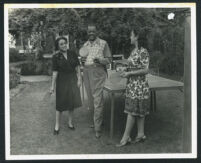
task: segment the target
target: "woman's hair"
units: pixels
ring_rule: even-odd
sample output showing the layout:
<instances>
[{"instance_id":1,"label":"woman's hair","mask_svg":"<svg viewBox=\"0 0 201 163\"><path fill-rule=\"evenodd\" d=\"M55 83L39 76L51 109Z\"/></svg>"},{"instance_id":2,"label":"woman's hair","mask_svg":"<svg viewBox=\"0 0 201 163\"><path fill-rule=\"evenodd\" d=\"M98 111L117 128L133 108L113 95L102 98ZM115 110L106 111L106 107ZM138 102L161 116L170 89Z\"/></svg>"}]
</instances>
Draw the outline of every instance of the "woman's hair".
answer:
<instances>
[{"instance_id":1,"label":"woman's hair","mask_svg":"<svg viewBox=\"0 0 201 163\"><path fill-rule=\"evenodd\" d=\"M148 47L147 34L147 30L146 30L142 28L141 29L139 28L131 28L130 31L130 33L133 31L136 37L137 35L138 37L138 45L140 49L142 47L147 49Z\"/></svg>"},{"instance_id":2,"label":"woman's hair","mask_svg":"<svg viewBox=\"0 0 201 163\"><path fill-rule=\"evenodd\" d=\"M67 38L63 37L60 37L56 39L55 44L55 49L56 51L59 50L59 41L61 40L65 40L67 44L67 41L68 43Z\"/></svg>"}]
</instances>

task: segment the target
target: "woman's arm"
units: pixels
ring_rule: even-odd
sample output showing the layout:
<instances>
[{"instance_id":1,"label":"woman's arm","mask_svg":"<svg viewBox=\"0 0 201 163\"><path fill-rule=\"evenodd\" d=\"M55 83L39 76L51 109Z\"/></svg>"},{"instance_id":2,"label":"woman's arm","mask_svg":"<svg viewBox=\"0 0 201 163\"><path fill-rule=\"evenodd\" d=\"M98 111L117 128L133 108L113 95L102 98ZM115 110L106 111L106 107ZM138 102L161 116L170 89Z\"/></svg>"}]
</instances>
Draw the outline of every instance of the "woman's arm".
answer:
<instances>
[{"instance_id":1,"label":"woman's arm","mask_svg":"<svg viewBox=\"0 0 201 163\"><path fill-rule=\"evenodd\" d=\"M126 78L133 75L145 75L149 73L149 69L147 68L143 68L145 69L134 70L136 71L125 72L125 71L120 74L120 76Z\"/></svg>"},{"instance_id":2,"label":"woman's arm","mask_svg":"<svg viewBox=\"0 0 201 163\"><path fill-rule=\"evenodd\" d=\"M149 69L147 68L143 68L145 69L141 69L128 72L130 76L131 75L145 75L149 73Z\"/></svg>"},{"instance_id":3,"label":"woman's arm","mask_svg":"<svg viewBox=\"0 0 201 163\"><path fill-rule=\"evenodd\" d=\"M57 71L53 71L52 79L51 90L50 88L50 93L53 93L55 89L57 76L58 76L58 72Z\"/></svg>"},{"instance_id":4,"label":"woman's arm","mask_svg":"<svg viewBox=\"0 0 201 163\"><path fill-rule=\"evenodd\" d=\"M78 79L78 84L77 82L79 88L81 85L81 72L79 64L76 68L77 77Z\"/></svg>"}]
</instances>

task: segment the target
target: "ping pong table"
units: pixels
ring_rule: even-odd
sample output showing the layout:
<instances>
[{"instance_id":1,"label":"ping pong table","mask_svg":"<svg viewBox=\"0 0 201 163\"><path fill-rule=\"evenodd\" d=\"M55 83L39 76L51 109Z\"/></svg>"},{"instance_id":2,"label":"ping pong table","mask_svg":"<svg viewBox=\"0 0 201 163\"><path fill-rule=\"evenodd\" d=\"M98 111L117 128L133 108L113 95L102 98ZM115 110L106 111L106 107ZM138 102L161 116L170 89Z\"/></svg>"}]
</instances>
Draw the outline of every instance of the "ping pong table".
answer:
<instances>
[{"instance_id":1,"label":"ping pong table","mask_svg":"<svg viewBox=\"0 0 201 163\"><path fill-rule=\"evenodd\" d=\"M108 80L107 78L104 88L105 92L106 91L110 94L111 102L111 109L110 128L110 138L114 137L113 136L114 124L114 103L115 95L116 93L120 93L125 91L126 84L126 80L125 78L121 78L115 70L109 70L108 73ZM147 77L150 89L151 95L151 102L150 106L152 111L156 111L156 91L163 90L167 90L178 89L182 91L184 84L181 82L176 81L161 77L149 74L148 73Z\"/></svg>"}]
</instances>

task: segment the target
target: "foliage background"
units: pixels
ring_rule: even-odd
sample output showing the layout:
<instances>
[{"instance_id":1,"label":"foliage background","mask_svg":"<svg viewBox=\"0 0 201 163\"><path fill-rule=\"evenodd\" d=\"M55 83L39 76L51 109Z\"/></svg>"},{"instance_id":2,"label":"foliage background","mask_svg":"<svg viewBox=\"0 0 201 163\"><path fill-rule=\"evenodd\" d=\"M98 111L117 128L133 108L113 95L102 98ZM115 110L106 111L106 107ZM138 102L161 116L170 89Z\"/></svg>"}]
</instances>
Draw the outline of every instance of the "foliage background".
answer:
<instances>
[{"instance_id":1,"label":"foliage background","mask_svg":"<svg viewBox=\"0 0 201 163\"><path fill-rule=\"evenodd\" d=\"M138 28L147 34L148 48L150 55L150 67L157 68L163 73L171 75L183 76L184 58L184 29L185 9L179 8L160 8L156 9L130 8L75 8L65 8L53 9L49 9L13 9L9 11L9 30L13 37L17 39L22 31L24 38L24 42L26 42L26 38L31 38L35 48L39 45L41 40L46 40L46 51L50 53L54 52L54 41L58 34L63 35L69 34L70 38L70 47L78 50L83 43L87 38L86 27L88 23L92 22L97 25L99 32L99 36L107 41L113 54L123 54L126 59L129 55L131 49L129 37L129 31L130 27ZM174 12L176 17L172 20L167 20L167 14Z\"/></svg>"}]
</instances>

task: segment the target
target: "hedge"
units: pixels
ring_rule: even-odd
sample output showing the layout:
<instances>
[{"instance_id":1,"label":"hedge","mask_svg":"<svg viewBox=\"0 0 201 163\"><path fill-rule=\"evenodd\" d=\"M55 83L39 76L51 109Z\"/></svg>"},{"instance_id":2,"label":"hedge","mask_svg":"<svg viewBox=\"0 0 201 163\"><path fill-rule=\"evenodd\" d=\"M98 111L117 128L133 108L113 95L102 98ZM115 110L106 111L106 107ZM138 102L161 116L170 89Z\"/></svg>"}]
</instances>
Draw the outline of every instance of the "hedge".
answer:
<instances>
[{"instance_id":1,"label":"hedge","mask_svg":"<svg viewBox=\"0 0 201 163\"><path fill-rule=\"evenodd\" d=\"M10 73L10 78L9 82L10 86L10 89L15 88L20 82L20 68L14 67L10 67L10 71L9 69Z\"/></svg>"}]
</instances>

